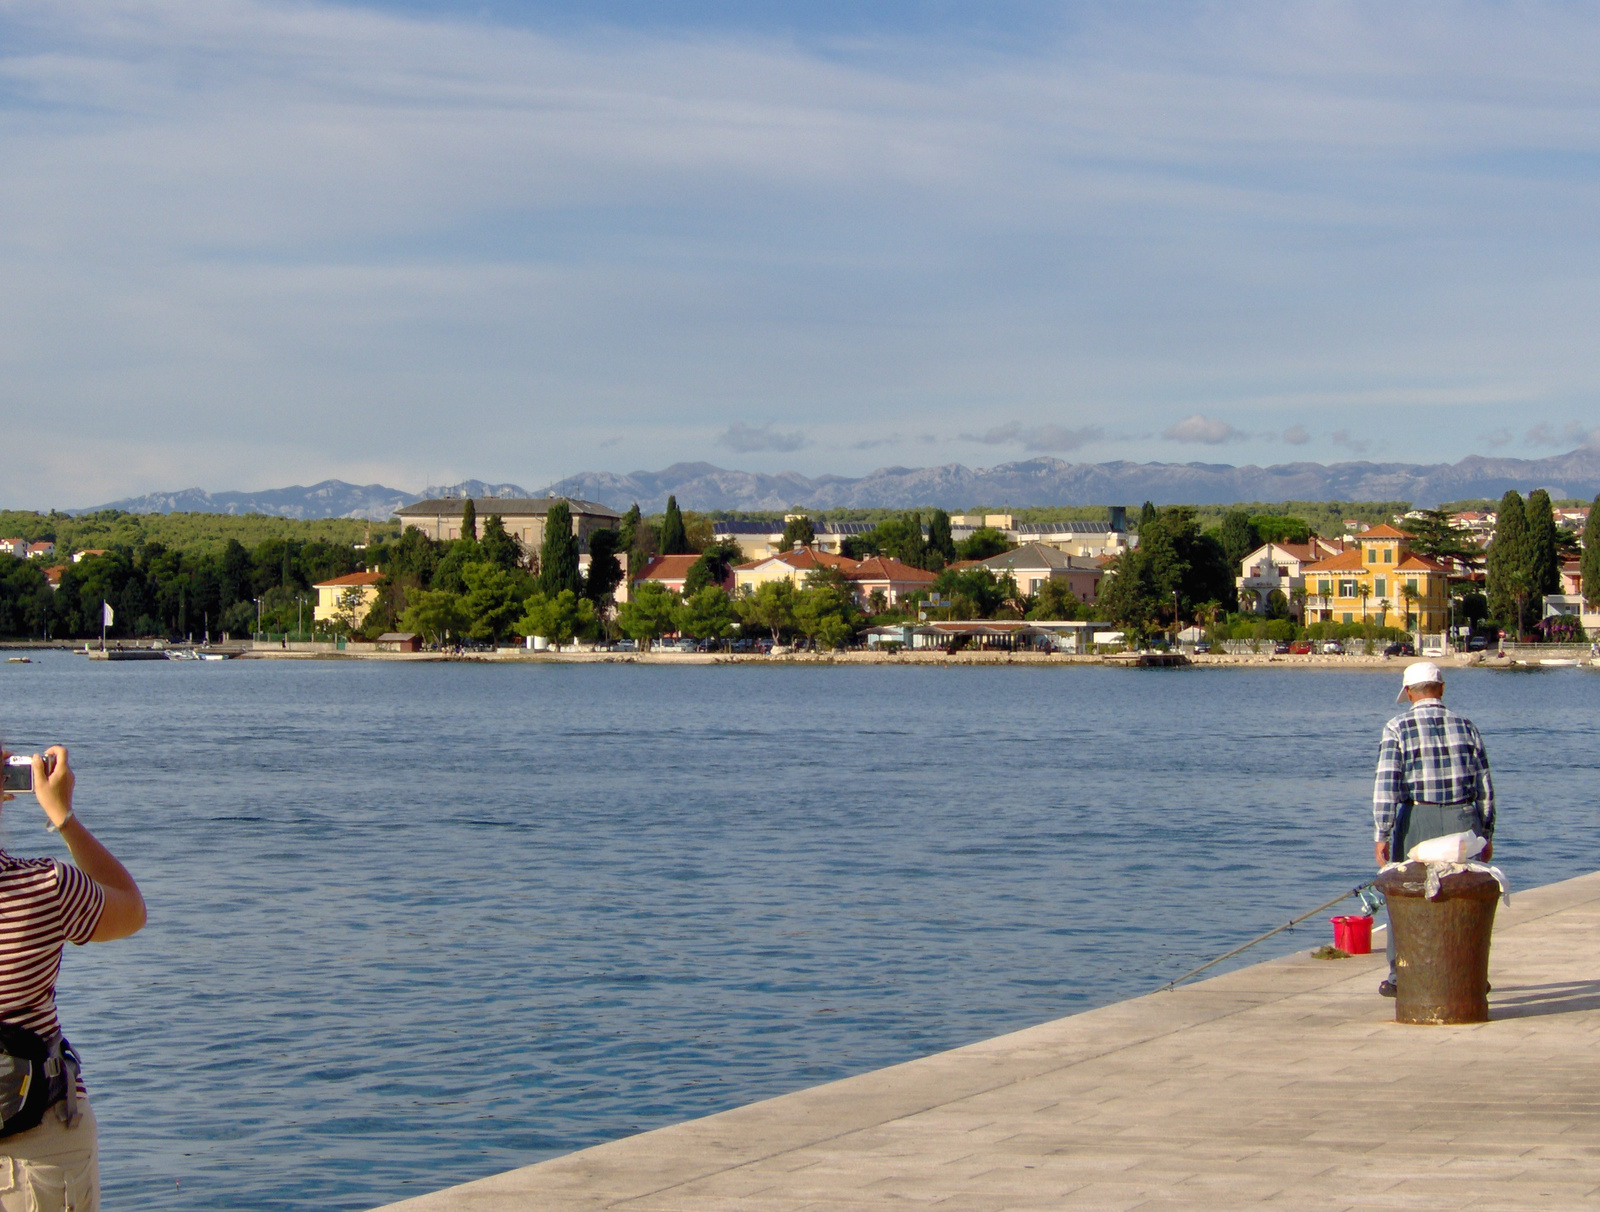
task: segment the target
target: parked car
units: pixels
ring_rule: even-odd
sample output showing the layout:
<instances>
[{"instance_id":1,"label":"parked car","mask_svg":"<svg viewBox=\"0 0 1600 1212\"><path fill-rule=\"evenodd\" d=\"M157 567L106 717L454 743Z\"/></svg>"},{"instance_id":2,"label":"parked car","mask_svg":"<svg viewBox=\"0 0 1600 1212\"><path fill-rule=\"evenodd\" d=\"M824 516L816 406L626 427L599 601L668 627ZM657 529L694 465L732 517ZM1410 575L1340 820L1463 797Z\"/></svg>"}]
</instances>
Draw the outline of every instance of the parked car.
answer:
<instances>
[{"instance_id":1,"label":"parked car","mask_svg":"<svg viewBox=\"0 0 1600 1212\"><path fill-rule=\"evenodd\" d=\"M1213 650L1209 642L1202 640L1195 643L1192 650L1196 654L1208 654Z\"/></svg>"},{"instance_id":2,"label":"parked car","mask_svg":"<svg viewBox=\"0 0 1600 1212\"><path fill-rule=\"evenodd\" d=\"M1400 657L1414 657L1416 654L1414 646L1411 641L1395 641L1385 647L1384 654L1385 658Z\"/></svg>"},{"instance_id":3,"label":"parked car","mask_svg":"<svg viewBox=\"0 0 1600 1212\"><path fill-rule=\"evenodd\" d=\"M1290 644L1289 651L1292 654L1303 655L1312 653L1314 649L1314 642L1310 640L1298 640Z\"/></svg>"},{"instance_id":4,"label":"parked car","mask_svg":"<svg viewBox=\"0 0 1600 1212\"><path fill-rule=\"evenodd\" d=\"M1476 652L1485 651L1489 645L1489 637L1481 635L1473 635L1468 638L1467 645L1468 652Z\"/></svg>"},{"instance_id":5,"label":"parked car","mask_svg":"<svg viewBox=\"0 0 1600 1212\"><path fill-rule=\"evenodd\" d=\"M1291 647L1290 643L1285 641L1279 641L1274 643L1272 652L1276 655L1285 655L1290 653Z\"/></svg>"},{"instance_id":6,"label":"parked car","mask_svg":"<svg viewBox=\"0 0 1600 1212\"><path fill-rule=\"evenodd\" d=\"M619 639L613 646L613 651L624 652L635 652L639 649L636 641L632 639Z\"/></svg>"},{"instance_id":7,"label":"parked car","mask_svg":"<svg viewBox=\"0 0 1600 1212\"><path fill-rule=\"evenodd\" d=\"M1341 641L1335 639L1326 641L1322 644L1322 652L1325 654L1344 654L1344 649Z\"/></svg>"}]
</instances>

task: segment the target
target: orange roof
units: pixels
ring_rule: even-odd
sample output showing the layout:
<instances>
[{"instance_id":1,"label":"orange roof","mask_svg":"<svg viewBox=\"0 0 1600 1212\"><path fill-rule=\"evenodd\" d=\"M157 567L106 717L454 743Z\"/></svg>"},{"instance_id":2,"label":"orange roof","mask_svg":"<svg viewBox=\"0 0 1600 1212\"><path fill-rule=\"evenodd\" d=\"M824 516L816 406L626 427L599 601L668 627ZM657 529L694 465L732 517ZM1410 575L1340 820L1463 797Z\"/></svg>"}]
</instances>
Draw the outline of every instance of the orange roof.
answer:
<instances>
[{"instance_id":1,"label":"orange roof","mask_svg":"<svg viewBox=\"0 0 1600 1212\"><path fill-rule=\"evenodd\" d=\"M1353 548L1316 562L1305 565L1303 569L1304 573L1323 572L1356 571L1365 567L1360 549Z\"/></svg>"},{"instance_id":2,"label":"orange roof","mask_svg":"<svg viewBox=\"0 0 1600 1212\"><path fill-rule=\"evenodd\" d=\"M937 578L936 574L888 557L873 556L860 561L854 571L848 574L851 580L885 580L893 582L911 581L932 584Z\"/></svg>"},{"instance_id":3,"label":"orange roof","mask_svg":"<svg viewBox=\"0 0 1600 1212\"><path fill-rule=\"evenodd\" d=\"M383 579L382 574L375 572L356 572L315 584L314 588L335 587L339 588L376 585Z\"/></svg>"},{"instance_id":4,"label":"orange roof","mask_svg":"<svg viewBox=\"0 0 1600 1212\"><path fill-rule=\"evenodd\" d=\"M855 560L825 552L818 551L810 547L805 547L797 551L792 550L776 553L765 558L736 566L742 569L752 569L775 560L799 569L837 568L849 575L858 566Z\"/></svg>"},{"instance_id":5,"label":"orange roof","mask_svg":"<svg viewBox=\"0 0 1600 1212\"><path fill-rule=\"evenodd\" d=\"M1383 524L1364 531L1359 535L1360 540L1377 539L1409 539L1410 535L1388 524Z\"/></svg>"},{"instance_id":6,"label":"orange roof","mask_svg":"<svg viewBox=\"0 0 1600 1212\"><path fill-rule=\"evenodd\" d=\"M656 555L647 562L638 579L642 580L671 581L681 581L685 579L690 567L699 559L699 555L691 554Z\"/></svg>"},{"instance_id":7,"label":"orange roof","mask_svg":"<svg viewBox=\"0 0 1600 1212\"><path fill-rule=\"evenodd\" d=\"M1396 571L1426 571L1449 572L1448 566L1425 556L1411 554L1396 566Z\"/></svg>"}]
</instances>

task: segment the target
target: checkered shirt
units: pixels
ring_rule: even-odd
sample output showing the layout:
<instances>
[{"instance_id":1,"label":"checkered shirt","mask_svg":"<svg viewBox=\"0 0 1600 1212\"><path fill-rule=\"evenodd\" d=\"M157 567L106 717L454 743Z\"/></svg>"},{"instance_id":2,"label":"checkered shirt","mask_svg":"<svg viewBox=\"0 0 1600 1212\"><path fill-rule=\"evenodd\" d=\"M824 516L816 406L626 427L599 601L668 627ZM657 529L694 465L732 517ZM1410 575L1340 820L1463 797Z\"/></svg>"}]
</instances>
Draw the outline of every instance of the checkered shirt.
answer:
<instances>
[{"instance_id":1,"label":"checkered shirt","mask_svg":"<svg viewBox=\"0 0 1600 1212\"><path fill-rule=\"evenodd\" d=\"M1448 804L1475 803L1487 833L1492 837L1495 821L1495 800L1488 759L1480 734L1470 721L1446 708L1439 699L1425 699L1388 722L1383 730L1376 772L1373 811L1377 841L1388 841L1400 806L1411 803Z\"/></svg>"}]
</instances>

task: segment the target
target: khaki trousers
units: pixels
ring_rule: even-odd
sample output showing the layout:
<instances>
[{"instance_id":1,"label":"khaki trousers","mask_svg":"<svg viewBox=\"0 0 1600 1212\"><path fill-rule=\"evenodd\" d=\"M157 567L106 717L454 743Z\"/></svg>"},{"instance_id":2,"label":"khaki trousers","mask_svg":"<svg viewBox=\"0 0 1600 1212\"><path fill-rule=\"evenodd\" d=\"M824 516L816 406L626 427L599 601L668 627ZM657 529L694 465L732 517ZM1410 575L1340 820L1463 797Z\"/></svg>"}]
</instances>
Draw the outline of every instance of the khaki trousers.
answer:
<instances>
[{"instance_id":1,"label":"khaki trousers","mask_svg":"<svg viewBox=\"0 0 1600 1212\"><path fill-rule=\"evenodd\" d=\"M0 1139L0 1212L97 1212L100 1208L96 1120L87 1099L80 1097L77 1104L83 1115L72 1129L61 1123L57 1107L48 1108L41 1123L30 1130Z\"/></svg>"}]
</instances>

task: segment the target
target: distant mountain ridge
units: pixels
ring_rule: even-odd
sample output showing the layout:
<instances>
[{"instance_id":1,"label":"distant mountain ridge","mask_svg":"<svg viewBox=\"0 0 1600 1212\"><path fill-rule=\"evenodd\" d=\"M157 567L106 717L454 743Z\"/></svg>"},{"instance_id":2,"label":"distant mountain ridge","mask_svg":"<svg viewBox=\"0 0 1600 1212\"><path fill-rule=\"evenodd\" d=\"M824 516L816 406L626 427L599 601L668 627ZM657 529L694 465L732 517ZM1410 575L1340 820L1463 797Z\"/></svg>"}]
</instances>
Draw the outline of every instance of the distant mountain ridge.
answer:
<instances>
[{"instance_id":1,"label":"distant mountain ridge","mask_svg":"<svg viewBox=\"0 0 1600 1212\"><path fill-rule=\"evenodd\" d=\"M795 505L816 508L898 508L935 505L953 509L980 506L1053 506L1115 504L1225 504L1244 501L1325 500L1408 500L1421 507L1464 498L1498 497L1508 490L1548 489L1554 497L1591 497L1600 492L1600 451L1586 448L1539 460L1471 456L1453 465L1353 462L1328 465L1306 462L1270 466L1115 462L1083 465L1045 457L974 470L958 464L916 469L889 466L858 478L824 476L813 479L790 472L773 475L726 470L707 463L679 463L658 472L585 473L559 481L538 493L580 497L623 509L636 500L647 512L661 509L671 493L683 509L781 511Z\"/></svg>"},{"instance_id":2,"label":"distant mountain ridge","mask_svg":"<svg viewBox=\"0 0 1600 1212\"><path fill-rule=\"evenodd\" d=\"M860 477L754 473L725 469L706 463L680 463L656 472L587 472L532 491L512 483L490 484L476 480L409 493L377 484L355 485L338 480L251 493L187 490L130 498L95 507L137 513L206 512L233 514L256 513L303 519L338 517L386 519L402 506L433 496L518 497L566 496L598 502L622 511L637 501L646 512L658 512L672 494L683 509L781 512L791 508L1014 507L1157 503L1222 504L1245 501L1324 500L1407 500L1423 508L1450 500L1499 496L1508 490L1548 489L1553 497L1592 497L1600 492L1600 450L1586 448L1538 460L1471 456L1453 464L1347 462L1328 465L1306 462L1263 467L1197 463L1069 463L1048 456L975 470L958 463L926 468L888 467Z\"/></svg>"}]
</instances>

